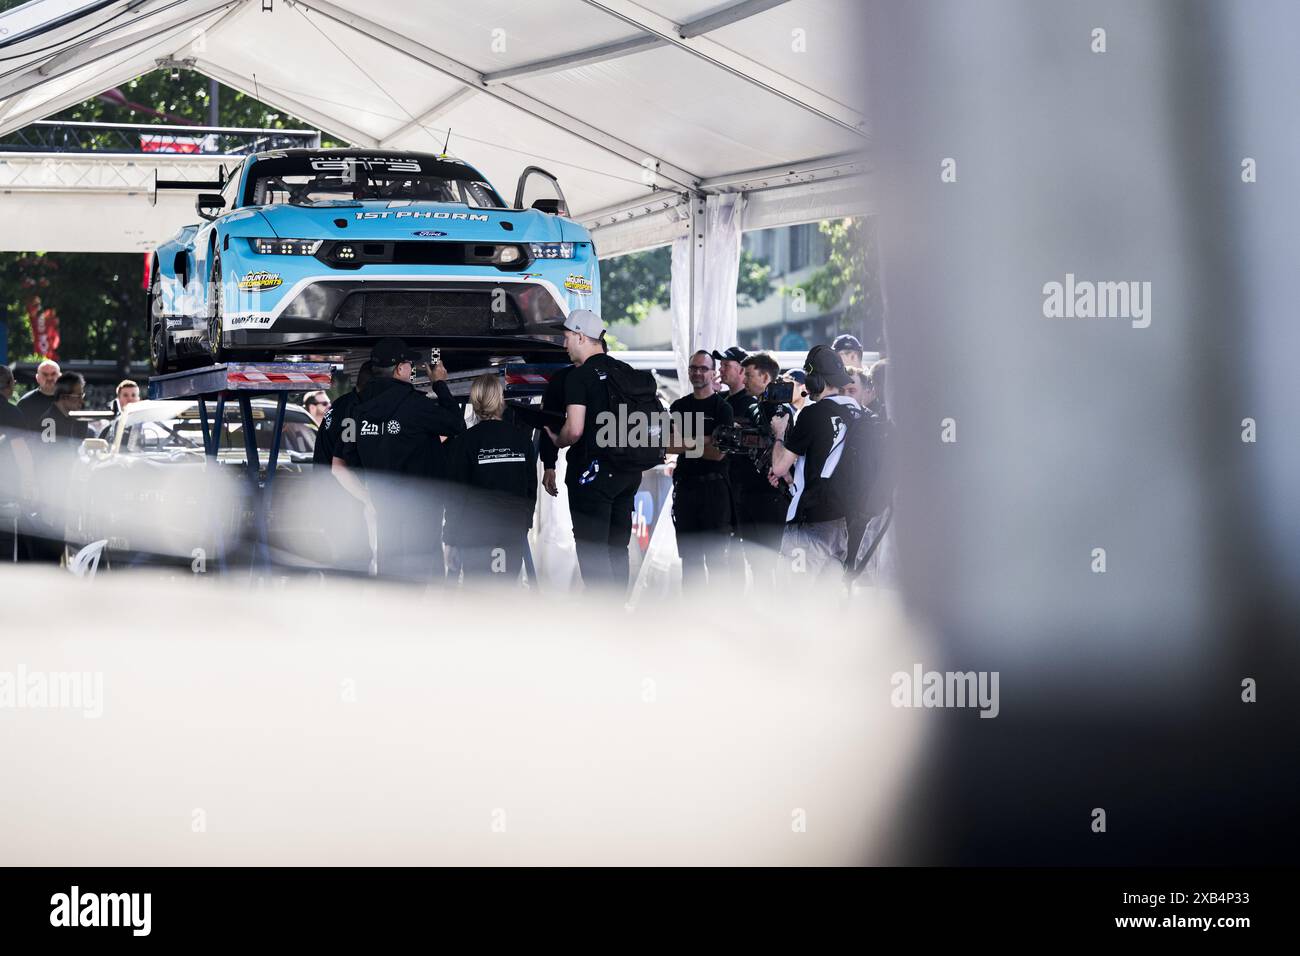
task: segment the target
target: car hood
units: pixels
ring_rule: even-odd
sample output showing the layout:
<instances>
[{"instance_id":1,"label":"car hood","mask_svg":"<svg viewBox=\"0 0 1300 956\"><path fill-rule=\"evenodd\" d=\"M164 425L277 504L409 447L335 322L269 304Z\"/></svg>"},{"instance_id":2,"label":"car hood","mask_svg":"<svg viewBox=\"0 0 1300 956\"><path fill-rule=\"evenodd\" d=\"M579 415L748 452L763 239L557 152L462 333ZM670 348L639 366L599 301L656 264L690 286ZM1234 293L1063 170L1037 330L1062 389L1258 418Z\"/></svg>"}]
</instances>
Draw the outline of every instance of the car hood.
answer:
<instances>
[{"instance_id":1,"label":"car hood","mask_svg":"<svg viewBox=\"0 0 1300 956\"><path fill-rule=\"evenodd\" d=\"M508 210L476 209L458 204L386 200L352 202L313 206L278 205L260 208L260 212L279 238L317 239L440 239L478 241L521 241L526 242L587 241L586 231L573 222L534 210Z\"/></svg>"}]
</instances>

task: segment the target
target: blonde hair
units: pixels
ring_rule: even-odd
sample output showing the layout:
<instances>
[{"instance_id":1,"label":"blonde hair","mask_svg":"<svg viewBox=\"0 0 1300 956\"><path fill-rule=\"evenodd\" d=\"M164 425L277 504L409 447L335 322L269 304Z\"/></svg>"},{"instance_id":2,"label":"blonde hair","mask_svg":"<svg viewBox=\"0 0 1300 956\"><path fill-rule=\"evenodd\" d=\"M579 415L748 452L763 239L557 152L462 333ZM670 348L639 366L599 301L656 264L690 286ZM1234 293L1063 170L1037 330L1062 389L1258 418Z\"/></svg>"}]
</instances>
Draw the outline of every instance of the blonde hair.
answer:
<instances>
[{"instance_id":1,"label":"blonde hair","mask_svg":"<svg viewBox=\"0 0 1300 956\"><path fill-rule=\"evenodd\" d=\"M475 416L480 420L499 419L503 416L505 407L504 391L500 376L492 373L486 373L475 378L472 382L470 390L470 400Z\"/></svg>"}]
</instances>

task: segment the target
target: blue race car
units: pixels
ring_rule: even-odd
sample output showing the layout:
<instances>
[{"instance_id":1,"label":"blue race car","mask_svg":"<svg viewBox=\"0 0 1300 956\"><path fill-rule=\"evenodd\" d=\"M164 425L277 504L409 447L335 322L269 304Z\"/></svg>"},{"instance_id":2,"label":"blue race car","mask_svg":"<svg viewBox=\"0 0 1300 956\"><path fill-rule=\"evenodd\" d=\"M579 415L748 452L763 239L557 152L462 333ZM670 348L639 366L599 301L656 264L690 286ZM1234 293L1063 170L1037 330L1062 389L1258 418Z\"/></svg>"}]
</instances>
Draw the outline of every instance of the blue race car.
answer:
<instances>
[{"instance_id":1,"label":"blue race car","mask_svg":"<svg viewBox=\"0 0 1300 956\"><path fill-rule=\"evenodd\" d=\"M510 207L478 171L460 160L426 153L372 149L286 149L249 155L231 178L208 185L195 204L204 223L185 227L156 251L149 288L150 357L157 373L231 360L273 360L282 356L336 354L363 349L382 336L400 336L413 346L437 347L461 368L490 366L508 358L530 362L564 361L559 324L572 308L599 309L599 271L590 233L571 219L555 178L537 167L525 169ZM172 182L158 187L193 189L203 184ZM526 192L550 194L523 207Z\"/></svg>"}]
</instances>

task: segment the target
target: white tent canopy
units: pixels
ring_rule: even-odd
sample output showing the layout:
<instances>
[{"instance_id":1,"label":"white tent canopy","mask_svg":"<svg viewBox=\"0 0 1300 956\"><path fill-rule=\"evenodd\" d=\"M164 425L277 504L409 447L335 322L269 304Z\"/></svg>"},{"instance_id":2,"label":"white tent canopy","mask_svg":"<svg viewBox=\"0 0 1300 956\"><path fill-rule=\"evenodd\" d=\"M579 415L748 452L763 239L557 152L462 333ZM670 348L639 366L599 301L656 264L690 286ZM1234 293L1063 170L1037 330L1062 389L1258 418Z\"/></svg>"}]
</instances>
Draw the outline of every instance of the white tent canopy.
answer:
<instances>
[{"instance_id":1,"label":"white tent canopy","mask_svg":"<svg viewBox=\"0 0 1300 956\"><path fill-rule=\"evenodd\" d=\"M355 145L441 151L451 130L449 152L479 168L508 197L523 167L541 165L558 177L574 216L593 228L602 257L696 236L703 252L706 195L747 192L745 206L766 226L862 212L860 189L845 188L844 180L861 172L857 154L863 145L861 54L853 0L546 0L476 0L472 3L382 0L34 0L0 16L0 134L12 132L160 66L194 69ZM704 283L692 274L690 313L694 318ZM714 243L726 257L735 242ZM701 269L704 255L682 257Z\"/></svg>"}]
</instances>

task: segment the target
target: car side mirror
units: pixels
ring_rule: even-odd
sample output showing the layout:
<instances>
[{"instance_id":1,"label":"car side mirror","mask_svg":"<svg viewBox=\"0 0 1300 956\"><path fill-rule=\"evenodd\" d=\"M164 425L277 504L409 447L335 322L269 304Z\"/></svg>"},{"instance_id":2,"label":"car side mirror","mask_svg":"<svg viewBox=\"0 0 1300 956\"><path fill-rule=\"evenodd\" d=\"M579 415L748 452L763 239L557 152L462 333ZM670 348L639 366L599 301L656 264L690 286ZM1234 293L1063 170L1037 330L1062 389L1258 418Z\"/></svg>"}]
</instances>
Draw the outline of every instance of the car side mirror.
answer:
<instances>
[{"instance_id":1,"label":"car side mirror","mask_svg":"<svg viewBox=\"0 0 1300 956\"><path fill-rule=\"evenodd\" d=\"M207 221L214 221L225 207L225 199L220 193L200 193L196 200L196 210L199 216Z\"/></svg>"},{"instance_id":2,"label":"car side mirror","mask_svg":"<svg viewBox=\"0 0 1300 956\"><path fill-rule=\"evenodd\" d=\"M567 209L564 204L560 199L537 199L532 204L531 208L552 215L567 215Z\"/></svg>"},{"instance_id":3,"label":"car side mirror","mask_svg":"<svg viewBox=\"0 0 1300 956\"><path fill-rule=\"evenodd\" d=\"M99 438L85 438L81 444L81 450L88 455L108 453L109 449L109 444L105 439Z\"/></svg>"}]
</instances>

